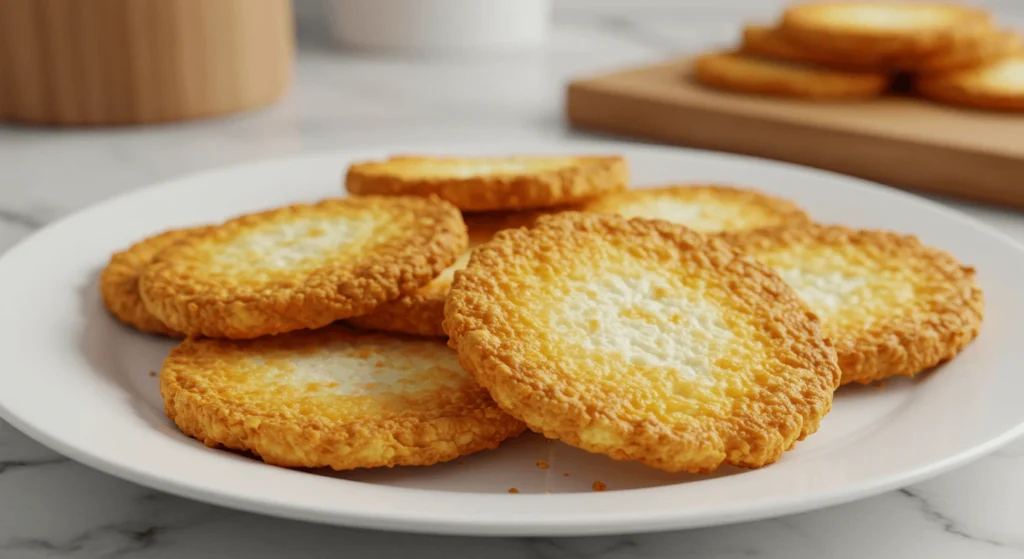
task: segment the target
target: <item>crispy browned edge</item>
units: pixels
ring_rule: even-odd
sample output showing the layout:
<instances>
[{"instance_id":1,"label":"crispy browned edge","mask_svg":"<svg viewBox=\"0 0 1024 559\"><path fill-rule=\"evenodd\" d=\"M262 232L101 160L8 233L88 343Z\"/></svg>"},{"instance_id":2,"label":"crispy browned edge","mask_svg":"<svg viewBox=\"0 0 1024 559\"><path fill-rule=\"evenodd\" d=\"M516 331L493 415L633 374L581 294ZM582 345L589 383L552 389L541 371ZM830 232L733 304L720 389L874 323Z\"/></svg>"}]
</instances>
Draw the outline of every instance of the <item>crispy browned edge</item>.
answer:
<instances>
[{"instance_id":1,"label":"crispy browned edge","mask_svg":"<svg viewBox=\"0 0 1024 559\"><path fill-rule=\"evenodd\" d=\"M471 244L479 245L489 241L499 232L507 229L526 228L534 226L537 221L542 218L568 211L577 211L581 205L575 204L521 211L467 212L463 212L463 217L470 235Z\"/></svg>"},{"instance_id":2,"label":"crispy browned edge","mask_svg":"<svg viewBox=\"0 0 1024 559\"><path fill-rule=\"evenodd\" d=\"M756 189L724 185L699 183L701 184L679 184L633 189L600 197L582 205L581 211L605 213L614 213L624 205L643 200L653 196L661 196L687 192L709 192L723 199L745 201L748 205L761 207L778 216L786 223L796 225L812 222L806 211L794 202L777 196L773 196Z\"/></svg>"},{"instance_id":3,"label":"crispy browned edge","mask_svg":"<svg viewBox=\"0 0 1024 559\"><path fill-rule=\"evenodd\" d=\"M876 30L867 26L847 25L841 30L833 25L822 25L816 14L819 10L827 10L829 6L854 4L859 2L840 1L832 2L825 1L794 5L784 10L778 25L780 33L789 40L804 47L830 51L834 53L862 57L867 53L874 53L881 57L897 57L927 54L945 50L953 50L966 43L974 42L979 34L991 33L993 26L991 14L983 9L967 5L934 1L928 5L936 9L950 9L959 11L961 16L956 23L940 31L924 31L899 35ZM887 2L893 5L916 4L913 2Z\"/></svg>"},{"instance_id":4,"label":"crispy browned edge","mask_svg":"<svg viewBox=\"0 0 1024 559\"><path fill-rule=\"evenodd\" d=\"M831 407L832 395L841 378L832 344L821 336L819 319L809 311L792 289L767 267L718 240L705 237L685 227L658 220L628 219L616 215L567 212L539 219L535 228L503 231L490 242L474 250L469 266L457 274L445 308L445 329L464 369L472 374L506 412L526 422L531 430L592 452L602 452L616 460L636 460L652 467L669 471L710 472L725 463L754 469L774 462L797 442L814 433ZM634 238L638 248L669 242L704 252L709 266L728 266L738 279L731 289L755 304L772 305L779 320L775 334L791 345L794 338L805 341L801 365L817 373L818 386L805 386L788 401L787 409L771 417L749 417L741 413L724 421L726 425L709 433L688 433L672 441L660 421L634 422L624 429L620 419L607 418L628 443L612 452L585 443L578 435L594 415L606 414L607 410L593 409L576 394L542 379L558 379L562 374L548 363L529 363L515 332L510 330L495 301L504 298L501 263L525 257L524 248L535 242L554 243L568 235L626 235ZM673 441L693 452L722 453L714 464L677 464L665 457ZM769 429L763 425L766 418L775 423ZM723 446L706 449L703 444Z\"/></svg>"},{"instance_id":5,"label":"crispy browned edge","mask_svg":"<svg viewBox=\"0 0 1024 559\"><path fill-rule=\"evenodd\" d=\"M693 60L694 75L699 82L714 88L744 93L823 100L863 99L876 97L886 92L891 84L891 78L887 73L877 72L844 70L794 62L773 60L732 51L702 53ZM788 65L800 68L809 73L806 77L782 74L771 76L755 75L735 68L734 63L740 59L762 63L766 66Z\"/></svg>"},{"instance_id":6,"label":"crispy browned edge","mask_svg":"<svg viewBox=\"0 0 1024 559\"><path fill-rule=\"evenodd\" d=\"M437 198L368 196L359 198L328 199L314 204L297 204L234 218L200 236L193 236L160 253L140 278L140 292L148 310L170 327L187 334L240 339L277 334L300 329L323 327L337 320L366 313L376 305L414 291L435 277L464 251L468 242L465 223L456 207ZM379 212L415 213L421 216L423 225L369 254L361 255L364 265L352 269L349 260L339 266L326 261L321 269L296 279L293 285L259 293L235 290L232 285L197 281L188 269L188 263L179 260L182 249L187 249L277 218L325 208L335 207L344 215L350 207L370 207Z\"/></svg>"},{"instance_id":7,"label":"crispy browned edge","mask_svg":"<svg viewBox=\"0 0 1024 559\"><path fill-rule=\"evenodd\" d=\"M402 296L395 300L383 303L373 308L369 313L347 319L347 323L358 328L377 331L399 333L427 337L446 337L442 325L445 296L432 292L426 293L417 291L410 294Z\"/></svg>"},{"instance_id":8,"label":"crispy browned edge","mask_svg":"<svg viewBox=\"0 0 1024 559\"><path fill-rule=\"evenodd\" d=\"M182 333L168 327L147 310L139 293L138 280L143 271L153 260L160 251L187 237L205 232L208 227L193 227L168 230L137 242L125 249L114 253L101 273L99 280L99 289L103 303L106 309L122 322L143 332L179 338L184 337Z\"/></svg>"},{"instance_id":9,"label":"crispy browned edge","mask_svg":"<svg viewBox=\"0 0 1024 559\"><path fill-rule=\"evenodd\" d=\"M923 97L937 102L981 109L1005 111L1024 111L1024 93L1017 91L1003 91L983 85L979 86L975 77L980 68L970 68L952 72L917 76L914 83L916 91ZM1014 57L1024 60L1024 55L1018 55Z\"/></svg>"},{"instance_id":10,"label":"crispy browned edge","mask_svg":"<svg viewBox=\"0 0 1024 559\"><path fill-rule=\"evenodd\" d=\"M432 289L428 286L412 293L374 307L369 313L348 319L349 324L363 329L430 337L447 337L442 325L444 316L444 305L448 289L440 290ZM575 209L575 205L551 209L514 212L487 212L463 213L463 217L467 225L471 244L486 242L499 231L505 229L531 226L536 219L542 216Z\"/></svg>"},{"instance_id":11,"label":"crispy browned edge","mask_svg":"<svg viewBox=\"0 0 1024 559\"><path fill-rule=\"evenodd\" d=\"M268 464L297 468L329 467L338 470L406 465L430 465L479 451L496 448L502 441L525 432L525 425L504 413L495 405L450 418L426 421L410 416L378 421L372 419L349 423L291 413L285 405L274 415L261 415L243 402L225 400L214 390L196 390L192 378L210 365L231 366L227 362L204 358L204 348L210 345L264 344L269 338L242 341L218 339L189 338L171 351L160 372L160 389L167 415L183 433L211 447L221 447L253 453ZM284 335L314 338L335 335L353 335L344 326L334 325L321 330L296 332ZM366 453L367 448L378 448L379 453ZM462 441L467 433L475 434L468 441ZM278 337L269 342L281 344Z\"/></svg>"},{"instance_id":12,"label":"crispy browned edge","mask_svg":"<svg viewBox=\"0 0 1024 559\"><path fill-rule=\"evenodd\" d=\"M463 211L486 211L534 209L572 204L607 193L628 188L629 172L627 161L621 156L578 156L578 164L563 169L534 173L467 177L462 179L425 177L416 179L397 177L380 173L365 173L364 168L383 164L376 161L351 164L346 174L345 187L352 195L407 195L424 196L435 195L450 202Z\"/></svg>"},{"instance_id":13,"label":"crispy browned edge","mask_svg":"<svg viewBox=\"0 0 1024 559\"><path fill-rule=\"evenodd\" d=\"M723 233L716 236L744 251L752 252L810 242L831 245L875 246L901 260L918 259L926 261L948 279L948 288L929 299L929 310L884 320L865 331L851 332L833 339L842 372L842 384L869 384L882 379L897 376L912 377L956 356L979 334L984 312L984 295L977 283L975 268L961 264L947 252L924 245L916 236L878 230L861 230L835 225L812 224L804 227L768 229L748 232Z\"/></svg>"}]
</instances>

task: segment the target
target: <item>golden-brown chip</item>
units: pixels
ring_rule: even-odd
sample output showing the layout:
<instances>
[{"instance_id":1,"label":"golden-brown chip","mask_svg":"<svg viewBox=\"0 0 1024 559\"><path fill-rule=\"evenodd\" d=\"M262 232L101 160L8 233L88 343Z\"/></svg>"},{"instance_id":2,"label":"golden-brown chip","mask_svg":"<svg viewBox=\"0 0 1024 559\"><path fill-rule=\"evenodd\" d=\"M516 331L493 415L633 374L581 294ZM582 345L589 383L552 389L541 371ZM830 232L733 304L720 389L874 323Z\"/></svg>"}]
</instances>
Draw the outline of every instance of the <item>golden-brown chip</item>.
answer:
<instances>
[{"instance_id":1,"label":"golden-brown chip","mask_svg":"<svg viewBox=\"0 0 1024 559\"><path fill-rule=\"evenodd\" d=\"M915 54L899 56L862 50L845 53L838 53L827 50L806 47L789 39L778 29L763 25L749 25L744 28L741 51L749 55L848 70L895 72L929 73L946 72L985 64L1021 51L1022 39L1018 32L993 29L988 32L966 37L952 47L925 54Z\"/></svg>"},{"instance_id":2,"label":"golden-brown chip","mask_svg":"<svg viewBox=\"0 0 1024 559\"><path fill-rule=\"evenodd\" d=\"M457 273L445 308L445 326L463 367L483 385L502 408L545 436L617 459L631 459L667 471L708 472L723 464L757 468L775 461L796 442L815 432L829 407L840 376L833 347L821 336L819 321L784 282L763 265L718 240L668 222L598 214L567 212L540 219L534 228L504 231L474 251L468 267Z\"/></svg>"},{"instance_id":3,"label":"golden-brown chip","mask_svg":"<svg viewBox=\"0 0 1024 559\"><path fill-rule=\"evenodd\" d=\"M102 272L99 281L99 288L104 306L121 321L143 332L159 334L175 337L184 337L181 333L168 327L150 313L145 307L139 294L138 280L143 271L159 252L187 237L202 233L207 229L203 227L169 230L142 240L121 251L114 254Z\"/></svg>"},{"instance_id":4,"label":"golden-brown chip","mask_svg":"<svg viewBox=\"0 0 1024 559\"><path fill-rule=\"evenodd\" d=\"M336 325L319 330L297 332L254 340L189 339L173 350L160 371L160 388L168 417L186 434L210 445L251 452L271 464L288 467L348 469L403 465L429 465L497 446L503 440L523 432L524 426L500 410L482 388L460 368L456 356L443 342L361 333Z\"/></svg>"},{"instance_id":5,"label":"golden-brown chip","mask_svg":"<svg viewBox=\"0 0 1024 559\"><path fill-rule=\"evenodd\" d=\"M351 325L362 329L430 337L442 337L446 335L442 327L444 303L455 271L464 267L468 262L472 248L465 251L456 261L430 282L412 293L381 304L375 307L366 314L350 318L346 321Z\"/></svg>"},{"instance_id":6,"label":"golden-brown chip","mask_svg":"<svg viewBox=\"0 0 1024 559\"><path fill-rule=\"evenodd\" d=\"M885 61L869 54L858 56L857 54L839 55L819 49L807 48L786 38L778 29L764 25L749 25L744 27L740 51L748 55L794 62L819 65L842 69L876 71L884 69Z\"/></svg>"},{"instance_id":7,"label":"golden-brown chip","mask_svg":"<svg viewBox=\"0 0 1024 559\"><path fill-rule=\"evenodd\" d=\"M431 282L412 293L374 307L369 313L348 319L348 323L359 328L420 336L439 337L447 336L442 326L444 315L444 305L455 271L465 267L474 248L488 241L499 231L504 229L530 226L538 217L552 213L557 210L538 210L519 212L487 212L462 214L469 232L469 247L458 259Z\"/></svg>"},{"instance_id":8,"label":"golden-brown chip","mask_svg":"<svg viewBox=\"0 0 1024 559\"><path fill-rule=\"evenodd\" d=\"M868 383L894 376L911 376L952 358L978 335L983 313L983 294L976 282L974 269L961 265L949 254L922 244L916 237L881 231L848 229L843 226L814 226L725 234L720 237L769 265L797 292L824 321L824 332L834 343L842 372L842 383Z\"/></svg>"},{"instance_id":9,"label":"golden-brown chip","mask_svg":"<svg viewBox=\"0 0 1024 559\"><path fill-rule=\"evenodd\" d=\"M916 89L922 96L940 102L983 109L1013 111L1024 111L1024 55L1016 55L988 65L948 73L920 76L916 80Z\"/></svg>"},{"instance_id":10,"label":"golden-brown chip","mask_svg":"<svg viewBox=\"0 0 1024 559\"><path fill-rule=\"evenodd\" d=\"M694 62L694 74L698 81L708 86L731 91L776 96L826 100L860 99L879 96L886 91L891 81L890 76L884 72L843 70L729 52L713 52L698 56Z\"/></svg>"},{"instance_id":11,"label":"golden-brown chip","mask_svg":"<svg viewBox=\"0 0 1024 559\"><path fill-rule=\"evenodd\" d=\"M930 54L942 50L952 50L962 43L973 41L979 35L990 33L993 28L991 15L984 10L960 4L924 2L870 2L841 0L800 4L788 8L783 14L779 29L787 39L807 48L855 56L900 57Z\"/></svg>"},{"instance_id":12,"label":"golden-brown chip","mask_svg":"<svg viewBox=\"0 0 1024 559\"><path fill-rule=\"evenodd\" d=\"M628 187L629 173L625 158L618 156L535 156L462 158L415 156L400 156L381 161L368 161L350 165L345 180L346 189L353 194L438 196L465 211L516 210L542 208L573 204L610 192L620 191Z\"/></svg>"},{"instance_id":13,"label":"golden-brown chip","mask_svg":"<svg viewBox=\"0 0 1024 559\"><path fill-rule=\"evenodd\" d=\"M893 60L891 65L900 70L921 74L929 74L942 73L988 65L1021 52L1024 45L1021 35L1014 31L993 31L992 33L981 35L974 41L968 41L952 50L940 51L930 55Z\"/></svg>"},{"instance_id":14,"label":"golden-brown chip","mask_svg":"<svg viewBox=\"0 0 1024 559\"><path fill-rule=\"evenodd\" d=\"M241 339L321 327L337 320L366 313L375 306L412 292L429 282L464 251L468 243L465 225L456 207L435 198L370 196L321 201L315 204L299 204L234 218L199 235L190 237L161 252L141 276L139 289L147 310L171 328L188 334Z\"/></svg>"},{"instance_id":15,"label":"golden-brown chip","mask_svg":"<svg viewBox=\"0 0 1024 559\"><path fill-rule=\"evenodd\" d=\"M629 218L638 217L671 221L704 233L728 230L744 230L783 225L796 225L809 222L810 218L805 211L793 202L751 189L742 189L730 186L694 184L632 190L605 196L583 205L583 211L602 213L615 213Z\"/></svg>"}]
</instances>

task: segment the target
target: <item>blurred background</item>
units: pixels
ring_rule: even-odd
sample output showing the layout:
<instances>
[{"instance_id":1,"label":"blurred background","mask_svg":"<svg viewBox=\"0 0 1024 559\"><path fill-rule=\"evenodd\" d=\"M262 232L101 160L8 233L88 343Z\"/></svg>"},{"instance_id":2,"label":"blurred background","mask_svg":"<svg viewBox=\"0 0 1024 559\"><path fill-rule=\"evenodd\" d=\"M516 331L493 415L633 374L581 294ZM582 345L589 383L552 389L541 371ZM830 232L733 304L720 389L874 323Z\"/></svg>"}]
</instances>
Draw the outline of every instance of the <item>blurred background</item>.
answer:
<instances>
[{"instance_id":1,"label":"blurred background","mask_svg":"<svg viewBox=\"0 0 1024 559\"><path fill-rule=\"evenodd\" d=\"M207 62L208 82L222 85L219 98L196 89L181 97L199 109L224 112L213 117L134 125L68 127L0 122L0 252L37 227L69 212L127 190L197 170L308 151L395 143L504 141L571 136L563 117L565 86L571 79L663 60L708 48L736 43L744 23L774 20L786 4L781 0L549 0L525 0L507 3L475 0L294 0L179 0L188 9L204 8L212 20L193 34L214 45L229 41L233 46L215 56L192 43L170 53L129 51L129 38L118 36L93 9L115 9L126 0L83 0L71 15L54 15L68 0L0 0L0 28L9 52L0 57L0 107L7 106L5 120L13 120L10 107L19 94L22 108L46 112L46 95L54 95L49 110L71 112L84 94L92 115L124 107L155 115L170 102L163 93L187 80L188 56ZM131 1L132 11L118 16L124 28L157 44L172 44L183 37L180 12L161 12L170 2ZM448 13L474 5L514 5L527 16L476 19L476 26L494 26L488 34L465 38L466 46L432 50L429 45L445 38L460 39ZM111 84L101 68L114 63L133 65L136 74L159 73L145 101L119 102L85 90ZM419 36L403 49L367 48L366 41L400 38L415 17L424 17L440 34ZM992 10L1003 25L1024 30L1024 1L986 0L974 3ZM75 44L92 25L124 54L121 60L104 60ZM47 57L81 82L53 83L30 64L34 56ZM69 54L84 50L86 64L77 66L50 51L20 45L62 43ZM146 27L147 18L179 24L169 31ZM339 42L338 30L347 32L355 47ZM340 30L338 13L357 23ZM420 16L400 15L412 5ZM246 93L231 97L232 84ZM374 28L382 18L393 25Z\"/></svg>"}]
</instances>

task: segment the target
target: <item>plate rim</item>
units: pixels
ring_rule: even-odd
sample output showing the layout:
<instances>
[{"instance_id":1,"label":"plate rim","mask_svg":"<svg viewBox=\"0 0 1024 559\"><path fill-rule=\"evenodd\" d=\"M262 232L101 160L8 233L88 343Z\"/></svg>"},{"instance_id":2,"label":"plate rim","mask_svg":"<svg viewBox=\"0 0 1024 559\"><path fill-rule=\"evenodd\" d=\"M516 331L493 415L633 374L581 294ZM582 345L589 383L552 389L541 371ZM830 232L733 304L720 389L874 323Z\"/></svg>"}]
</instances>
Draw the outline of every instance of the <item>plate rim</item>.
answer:
<instances>
[{"instance_id":1,"label":"plate rim","mask_svg":"<svg viewBox=\"0 0 1024 559\"><path fill-rule=\"evenodd\" d=\"M621 525L621 519L569 524L550 529L538 526L514 526L508 529L491 525L459 524L426 520L420 518L370 517L363 515L331 513L318 515L310 509L284 505L268 510L266 502L246 495L237 496L218 491L201 491L190 485L136 471L103 457L82 452L18 420L13 421L2 414L6 409L0 406L0 418L37 442L74 461L104 473L135 484L181 497L242 512L325 525L401 533L499 538L510 537L575 537L656 533L722 526L775 518L819 510L854 502L920 482L948 472L998 450L1024 434L1024 423L958 455L924 466L904 475L894 475L883 481L864 480L851 488L840 488L809 498L790 498L783 504L762 504L742 512L725 511L677 526L669 513L658 517L644 516L645 527L634 523L627 528L610 531L609 527ZM540 501L545 495L521 495L516 497ZM400 528L383 523L404 522Z\"/></svg>"},{"instance_id":2,"label":"plate rim","mask_svg":"<svg viewBox=\"0 0 1024 559\"><path fill-rule=\"evenodd\" d=\"M525 527L518 525L496 528L470 523L459 525L416 518L395 519L395 515L379 518L362 515L317 512L307 507L292 507L268 503L256 497L206 489L123 465L112 459L73 445L43 430L9 410L0 391L0 417L34 440L82 464L133 483L203 502L256 513L311 522L416 533L491 536L587 535L655 532L684 528L696 528L769 518L823 508L872 496L933 477L997 450L1024 434L1024 421L998 435L957 454L882 480L865 479L851 487L845 486L811 496L799 495L784 502L759 504L742 512L727 511L675 526L669 513L657 518L645 517L643 527L633 520L625 527L622 521L567 523L549 529L541 526ZM355 148L314 151L243 162L191 172L117 194L72 212L30 234L0 255L0 263L30 245L39 235L89 214L179 183L216 180L218 175L230 176L240 171L335 157L341 159L357 157L361 154L415 150L440 153L475 152L510 149L522 152L525 145L537 146L537 151L603 150L612 151L680 152L724 161L742 161L819 175L830 175L850 187L878 194L901 197L958 221L1006 244L1024 255L1024 247L1012 237L964 213L919 195L854 177L810 167L755 157L706 150L602 140L559 139L530 142L519 140L472 145L456 143L431 145L383 144ZM519 495L520 499L543 499L544 495ZM340 194L342 171L339 165L338 177Z\"/></svg>"}]
</instances>

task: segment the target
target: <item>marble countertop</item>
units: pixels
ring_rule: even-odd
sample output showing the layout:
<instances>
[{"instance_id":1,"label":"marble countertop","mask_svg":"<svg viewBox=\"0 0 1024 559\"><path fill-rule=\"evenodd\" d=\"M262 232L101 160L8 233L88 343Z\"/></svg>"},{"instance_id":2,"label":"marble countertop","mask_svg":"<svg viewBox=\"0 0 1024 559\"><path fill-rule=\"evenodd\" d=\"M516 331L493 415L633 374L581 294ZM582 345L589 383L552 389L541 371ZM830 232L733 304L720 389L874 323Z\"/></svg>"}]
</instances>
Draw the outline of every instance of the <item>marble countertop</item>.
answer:
<instances>
[{"instance_id":1,"label":"marble countertop","mask_svg":"<svg viewBox=\"0 0 1024 559\"><path fill-rule=\"evenodd\" d=\"M263 111L208 121L134 129L70 130L0 127L0 252L50 221L121 192L184 173L231 164L310 151L391 143L501 141L571 137L561 118L562 88L569 77L658 59L735 38L740 21L774 15L779 2L744 0L684 3L667 0L564 0L557 2L552 43L544 52L505 56L500 59L426 60L339 52L332 44L314 0L298 3L300 46L293 89L282 102ZM869 499L805 514L727 527L638 536L552 539L483 539L418 536L327 527L248 514L193 502L128 483L67 460L0 422L0 558L177 558L358 556L362 558L487 556L492 559L567 557L593 559L692 557L836 558L903 557L999 559L1024 556L1024 439L942 477ZM1024 214L984 206L944 201L1024 242ZM1015 0L989 1L1011 25L1024 29L1024 8Z\"/></svg>"}]
</instances>

